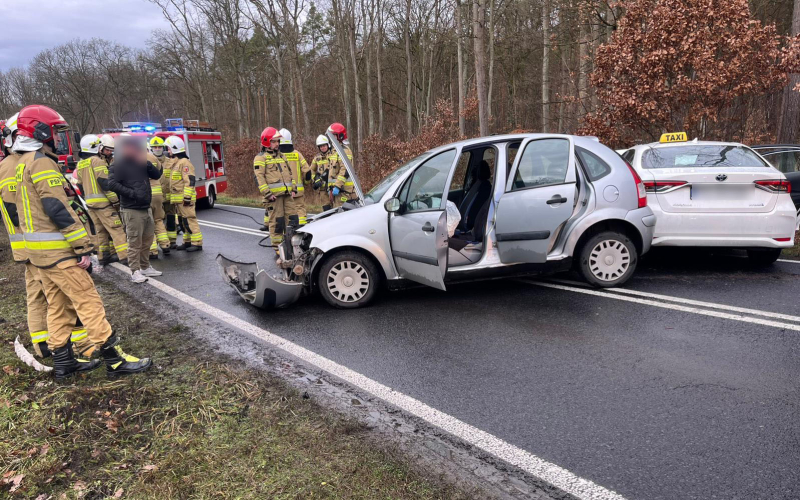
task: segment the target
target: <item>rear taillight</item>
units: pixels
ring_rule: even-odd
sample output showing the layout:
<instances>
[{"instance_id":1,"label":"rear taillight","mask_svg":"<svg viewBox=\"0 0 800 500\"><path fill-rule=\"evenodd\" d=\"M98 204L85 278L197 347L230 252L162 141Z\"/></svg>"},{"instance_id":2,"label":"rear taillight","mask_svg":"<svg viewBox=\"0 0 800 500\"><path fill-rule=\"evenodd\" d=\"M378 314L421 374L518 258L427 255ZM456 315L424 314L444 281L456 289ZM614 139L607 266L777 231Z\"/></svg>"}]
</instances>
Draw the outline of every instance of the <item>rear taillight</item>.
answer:
<instances>
[{"instance_id":1,"label":"rear taillight","mask_svg":"<svg viewBox=\"0 0 800 500\"><path fill-rule=\"evenodd\" d=\"M633 177L636 184L638 200L638 208L643 208L647 206L647 192L644 183L640 177L631 165L627 162L625 162L631 173Z\"/></svg>"},{"instance_id":2,"label":"rear taillight","mask_svg":"<svg viewBox=\"0 0 800 500\"><path fill-rule=\"evenodd\" d=\"M648 193L657 193L667 191L673 188L685 185L689 182L686 181L660 180L658 181L652 181L644 182L645 188Z\"/></svg>"},{"instance_id":3,"label":"rear taillight","mask_svg":"<svg viewBox=\"0 0 800 500\"><path fill-rule=\"evenodd\" d=\"M764 188L772 192L781 193L791 193L791 183L787 180L783 179L781 180L763 180L755 181L755 184Z\"/></svg>"},{"instance_id":4,"label":"rear taillight","mask_svg":"<svg viewBox=\"0 0 800 500\"><path fill-rule=\"evenodd\" d=\"M772 239L778 242L787 242L791 241L791 237L786 237L782 238L774 238Z\"/></svg>"}]
</instances>

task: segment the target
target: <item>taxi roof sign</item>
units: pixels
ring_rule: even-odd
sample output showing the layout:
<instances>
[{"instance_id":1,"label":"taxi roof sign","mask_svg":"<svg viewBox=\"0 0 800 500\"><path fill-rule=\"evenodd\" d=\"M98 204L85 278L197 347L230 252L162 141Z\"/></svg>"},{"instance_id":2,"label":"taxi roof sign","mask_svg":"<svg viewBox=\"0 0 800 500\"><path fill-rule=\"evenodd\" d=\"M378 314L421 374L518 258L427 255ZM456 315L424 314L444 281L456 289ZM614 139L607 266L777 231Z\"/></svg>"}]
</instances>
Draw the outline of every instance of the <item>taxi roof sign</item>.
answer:
<instances>
[{"instance_id":1,"label":"taxi roof sign","mask_svg":"<svg viewBox=\"0 0 800 500\"><path fill-rule=\"evenodd\" d=\"M675 132L673 133L666 133L662 134L659 143L685 142L688 140L687 134L684 132Z\"/></svg>"}]
</instances>

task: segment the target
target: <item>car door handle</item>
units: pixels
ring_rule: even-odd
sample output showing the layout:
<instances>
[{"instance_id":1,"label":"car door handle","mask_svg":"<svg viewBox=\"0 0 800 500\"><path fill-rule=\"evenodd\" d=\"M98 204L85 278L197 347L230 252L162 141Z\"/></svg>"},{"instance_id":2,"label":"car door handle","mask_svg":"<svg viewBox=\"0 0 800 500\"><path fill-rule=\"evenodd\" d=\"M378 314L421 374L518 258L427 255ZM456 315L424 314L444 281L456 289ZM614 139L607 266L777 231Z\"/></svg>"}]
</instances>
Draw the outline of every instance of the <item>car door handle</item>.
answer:
<instances>
[{"instance_id":1,"label":"car door handle","mask_svg":"<svg viewBox=\"0 0 800 500\"><path fill-rule=\"evenodd\" d=\"M568 201L566 197L562 197L561 195L555 195L545 203L550 204L558 204L565 203Z\"/></svg>"},{"instance_id":2,"label":"car door handle","mask_svg":"<svg viewBox=\"0 0 800 500\"><path fill-rule=\"evenodd\" d=\"M432 226L430 222L426 222L424 226L422 226L422 230L426 232L434 232L435 230L434 226Z\"/></svg>"}]
</instances>

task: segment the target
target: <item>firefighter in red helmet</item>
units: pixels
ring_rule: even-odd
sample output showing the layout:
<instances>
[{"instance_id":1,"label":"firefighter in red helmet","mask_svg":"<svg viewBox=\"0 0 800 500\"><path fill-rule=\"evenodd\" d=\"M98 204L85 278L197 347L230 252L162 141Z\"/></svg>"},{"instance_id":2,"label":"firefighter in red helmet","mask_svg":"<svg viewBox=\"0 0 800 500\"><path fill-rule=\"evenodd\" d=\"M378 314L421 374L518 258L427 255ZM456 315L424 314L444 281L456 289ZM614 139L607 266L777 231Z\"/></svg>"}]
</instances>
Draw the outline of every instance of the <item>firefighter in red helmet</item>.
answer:
<instances>
[{"instance_id":1,"label":"firefighter in red helmet","mask_svg":"<svg viewBox=\"0 0 800 500\"><path fill-rule=\"evenodd\" d=\"M263 130L261 137L262 152L254 161L259 188L265 197L265 206L266 212L265 219L268 223L271 241L274 246L279 245L283 240L288 217L297 215L293 199L293 180L290 167L279 151L281 134L273 127L269 127ZM263 177L258 173L263 170Z\"/></svg>"},{"instance_id":2,"label":"firefighter in red helmet","mask_svg":"<svg viewBox=\"0 0 800 500\"><path fill-rule=\"evenodd\" d=\"M329 157L329 160L331 168L330 173L333 184L331 190L333 201L333 206L337 207L348 201L353 201L357 199L353 182L350 178L344 161L340 159L337 152L333 151ZM341 143L349 160L352 164L353 155L348 145L346 128L340 123L336 122L329 126L328 131L331 134Z\"/></svg>"},{"instance_id":3,"label":"firefighter in red helmet","mask_svg":"<svg viewBox=\"0 0 800 500\"><path fill-rule=\"evenodd\" d=\"M267 152L270 147L270 142L278 131L273 127L267 127L262 131L260 139L261 147L260 151L255 157L253 162L254 174L258 188L263 197L264 213L263 224L260 230L265 231L269 230L270 218L270 201L271 195L266 176L266 163L270 158Z\"/></svg>"},{"instance_id":4,"label":"firefighter in red helmet","mask_svg":"<svg viewBox=\"0 0 800 500\"><path fill-rule=\"evenodd\" d=\"M57 164L55 152L68 125L61 115L46 106L34 105L21 109L18 119L18 138L14 148L21 153L15 173L17 188L16 208L28 260L37 268L47 302L48 346L54 361L53 374L59 380L75 373L95 368L98 362L80 363L75 359L70 339L77 317L81 319L86 329L89 341L98 349L106 365L106 371L110 377L144 371L150 367L151 361L146 358L132 362L122 351L107 319L102 301L87 270L90 265L89 255L95 250L91 236L69 202L64 188L65 180Z\"/></svg>"}]
</instances>

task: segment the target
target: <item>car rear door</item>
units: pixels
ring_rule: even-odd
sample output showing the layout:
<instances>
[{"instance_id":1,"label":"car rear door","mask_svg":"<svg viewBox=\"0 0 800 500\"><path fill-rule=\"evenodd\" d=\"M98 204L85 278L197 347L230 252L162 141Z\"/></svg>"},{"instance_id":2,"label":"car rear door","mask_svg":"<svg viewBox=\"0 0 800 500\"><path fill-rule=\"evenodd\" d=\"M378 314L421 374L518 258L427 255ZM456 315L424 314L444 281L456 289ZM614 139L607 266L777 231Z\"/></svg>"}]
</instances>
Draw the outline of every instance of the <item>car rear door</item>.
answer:
<instances>
[{"instance_id":1,"label":"car rear door","mask_svg":"<svg viewBox=\"0 0 800 500\"><path fill-rule=\"evenodd\" d=\"M400 211L390 214L388 218L391 250L399 275L406 279L445 291L444 278L447 270L448 242L446 207L448 182L457 156L457 149L451 149L432 156L423 162L406 181L397 196L400 202Z\"/></svg>"},{"instance_id":2,"label":"car rear door","mask_svg":"<svg viewBox=\"0 0 800 500\"><path fill-rule=\"evenodd\" d=\"M571 138L563 136L538 136L522 143L508 179L505 192L500 199L496 213L496 235L498 252L502 263L546 263L548 253L563 226L572 214L576 199L576 180L574 147Z\"/></svg>"}]
</instances>

